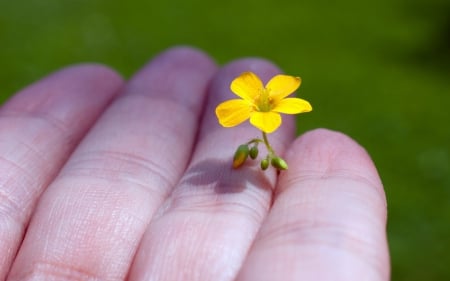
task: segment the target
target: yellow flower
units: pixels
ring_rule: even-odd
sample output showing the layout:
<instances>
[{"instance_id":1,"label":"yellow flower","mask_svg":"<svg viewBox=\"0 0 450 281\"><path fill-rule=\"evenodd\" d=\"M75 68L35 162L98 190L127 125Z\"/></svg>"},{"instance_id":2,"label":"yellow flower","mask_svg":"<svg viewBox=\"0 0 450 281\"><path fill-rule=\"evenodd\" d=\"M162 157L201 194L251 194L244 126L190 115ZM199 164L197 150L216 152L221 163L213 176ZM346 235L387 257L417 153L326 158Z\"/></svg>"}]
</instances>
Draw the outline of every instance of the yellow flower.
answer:
<instances>
[{"instance_id":1,"label":"yellow flower","mask_svg":"<svg viewBox=\"0 0 450 281\"><path fill-rule=\"evenodd\" d=\"M280 113L289 114L295 114L312 111L312 107L307 101L297 98L286 98L291 94L301 85L301 78L285 75L276 75L264 87L262 82L258 76L251 72L244 72L232 81L230 88L232 92L242 99L234 99L226 101L218 105L216 109L216 114L220 124L225 127L232 127L238 125L249 118L251 124L266 133L270 133L276 130L282 123Z\"/></svg>"}]
</instances>

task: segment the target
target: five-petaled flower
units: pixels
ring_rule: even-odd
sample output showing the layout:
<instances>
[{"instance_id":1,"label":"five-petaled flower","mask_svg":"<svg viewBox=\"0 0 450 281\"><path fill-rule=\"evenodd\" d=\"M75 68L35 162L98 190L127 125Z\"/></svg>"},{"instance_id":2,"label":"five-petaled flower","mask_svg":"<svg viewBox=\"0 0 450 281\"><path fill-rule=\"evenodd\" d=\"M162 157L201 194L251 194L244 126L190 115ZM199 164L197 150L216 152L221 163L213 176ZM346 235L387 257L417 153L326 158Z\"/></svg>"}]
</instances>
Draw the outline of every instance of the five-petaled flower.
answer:
<instances>
[{"instance_id":1,"label":"five-petaled flower","mask_svg":"<svg viewBox=\"0 0 450 281\"><path fill-rule=\"evenodd\" d=\"M301 78L285 75L276 75L264 86L262 82L258 76L251 72L244 72L232 81L230 88L232 92L242 99L234 99L226 101L218 105L216 109L216 114L220 124L225 127L232 127L238 125L248 119L250 119L250 123L265 133L270 133L276 130L282 123L280 113L289 114L295 114L312 111L312 107L307 101L297 98L286 98L291 94L301 85Z\"/></svg>"}]
</instances>

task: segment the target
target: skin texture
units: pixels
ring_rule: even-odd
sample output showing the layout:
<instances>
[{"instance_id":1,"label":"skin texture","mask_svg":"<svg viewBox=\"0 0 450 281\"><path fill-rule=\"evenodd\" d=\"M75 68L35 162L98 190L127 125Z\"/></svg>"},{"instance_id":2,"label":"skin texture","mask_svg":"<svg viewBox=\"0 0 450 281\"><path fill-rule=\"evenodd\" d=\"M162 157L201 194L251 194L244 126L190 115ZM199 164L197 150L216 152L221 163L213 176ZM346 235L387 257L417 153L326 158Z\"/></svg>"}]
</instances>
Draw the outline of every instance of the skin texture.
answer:
<instances>
[{"instance_id":1,"label":"skin texture","mask_svg":"<svg viewBox=\"0 0 450 281\"><path fill-rule=\"evenodd\" d=\"M373 163L363 148L344 134L323 129L311 131L295 139L294 117L284 115L282 127L269 136L272 146L289 162L289 169L277 176L273 169L261 172L256 162L249 162L236 171L231 168L233 154L238 145L260 134L247 122L237 127L225 129L218 124L214 111L217 104L232 97L229 82L245 70L255 72L266 82L281 71L269 62L261 59L239 59L219 68L206 54L190 48L178 47L164 51L126 82L104 66L82 65L65 68L39 81L17 94L0 109L0 270L0 280L311 280L389 280L389 257L386 236L386 202L383 187Z\"/></svg>"}]
</instances>

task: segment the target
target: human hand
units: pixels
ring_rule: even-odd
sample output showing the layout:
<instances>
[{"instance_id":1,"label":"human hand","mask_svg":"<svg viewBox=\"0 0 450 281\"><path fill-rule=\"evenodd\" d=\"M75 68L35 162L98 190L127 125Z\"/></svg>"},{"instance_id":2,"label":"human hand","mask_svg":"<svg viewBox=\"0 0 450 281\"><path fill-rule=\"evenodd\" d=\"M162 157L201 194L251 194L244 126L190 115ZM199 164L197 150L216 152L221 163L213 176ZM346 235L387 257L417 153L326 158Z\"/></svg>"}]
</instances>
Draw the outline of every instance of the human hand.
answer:
<instances>
[{"instance_id":1,"label":"human hand","mask_svg":"<svg viewBox=\"0 0 450 281\"><path fill-rule=\"evenodd\" d=\"M249 163L237 170L231 168L231 159L237 145L259 133L248 124L230 129L220 127L213 111L219 102L230 98L229 82L243 71L253 71L265 80L280 71L269 62L258 59L244 59L233 62L220 69L204 54L188 48L174 48L160 55L125 84L113 71L97 65L83 65L66 68L23 90L0 108L0 280L55 280L344 280L389 280L389 257L386 239L386 203L383 188L372 161L363 148L344 135L323 129L311 131L294 140L294 119L284 115L283 124L271 137L273 147L289 162L289 169L277 176L272 168L264 172Z\"/></svg>"}]
</instances>

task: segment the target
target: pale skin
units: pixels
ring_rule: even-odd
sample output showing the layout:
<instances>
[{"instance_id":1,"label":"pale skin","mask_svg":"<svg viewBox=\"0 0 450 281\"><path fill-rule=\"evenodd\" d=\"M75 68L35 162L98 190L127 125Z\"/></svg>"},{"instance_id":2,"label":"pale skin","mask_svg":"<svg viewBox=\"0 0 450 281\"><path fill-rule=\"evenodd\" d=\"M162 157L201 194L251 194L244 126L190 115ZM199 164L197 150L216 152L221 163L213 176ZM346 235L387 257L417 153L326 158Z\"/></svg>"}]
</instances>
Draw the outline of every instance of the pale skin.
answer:
<instances>
[{"instance_id":1,"label":"pale skin","mask_svg":"<svg viewBox=\"0 0 450 281\"><path fill-rule=\"evenodd\" d=\"M126 82L112 70L100 65L81 65L65 68L33 84L11 98L0 110L0 280L220 280L388 280L390 274L386 229L386 200L382 184L372 160L363 148L346 135L323 129L313 130L295 138L294 117L284 115L282 127L269 136L272 146L289 163L289 169L278 176L274 170L260 171L257 161L247 163L237 171L231 168L232 156L238 145L260 135L248 122L233 128L223 128L218 123L213 111L220 102L234 97L229 90L230 81L244 71L254 71L265 81L280 71L270 62L259 59L239 59L219 68L208 56L197 50L181 47L163 52ZM320 104L314 104L314 93L307 93L314 110L311 114L320 114Z\"/></svg>"}]
</instances>

